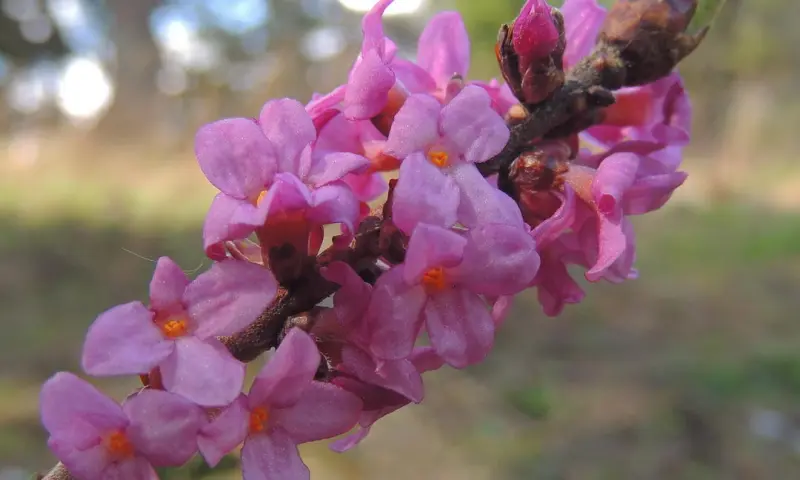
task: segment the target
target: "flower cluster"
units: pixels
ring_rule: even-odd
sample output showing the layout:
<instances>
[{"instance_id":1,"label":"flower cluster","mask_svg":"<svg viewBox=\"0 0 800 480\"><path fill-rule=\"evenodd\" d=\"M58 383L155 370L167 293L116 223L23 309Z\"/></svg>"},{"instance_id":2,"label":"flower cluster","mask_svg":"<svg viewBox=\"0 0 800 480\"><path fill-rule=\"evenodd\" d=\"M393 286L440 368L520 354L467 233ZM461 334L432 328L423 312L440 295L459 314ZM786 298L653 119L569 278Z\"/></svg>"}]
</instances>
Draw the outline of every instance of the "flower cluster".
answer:
<instances>
[{"instance_id":1,"label":"flower cluster","mask_svg":"<svg viewBox=\"0 0 800 480\"><path fill-rule=\"evenodd\" d=\"M290 98L268 101L257 118L224 119L202 127L196 135L196 156L202 171L217 190L203 227L203 245L212 267L192 280L168 257L157 261L147 305L137 301L117 306L101 314L87 331L81 366L91 376L141 375L145 386L119 405L70 373L59 373L46 382L41 394L41 411L50 446L72 476L81 479L153 479L153 467L180 466L198 451L211 467L240 444L244 479L309 478L296 445L346 434L330 446L340 452L356 446L379 418L423 398L422 373L448 365L460 369L484 360L516 294L535 286L544 314L555 315L585 295L567 267L583 268L588 282L634 279L635 237L628 217L659 209L687 176L678 169L689 132L690 106L677 72L651 83L617 90L614 103L587 129L560 137L534 138L503 175L484 177L477 165L491 160L510 144L513 109L545 101L563 82L563 65L574 66L593 49L606 13L594 0L567 0L560 12L540 0L529 0L512 26L503 28L504 83L469 81L469 41L461 17L455 12L438 13L421 32L416 62L399 57L395 44L383 33L382 14L393 0L381 0L363 19L363 44L345 85L304 105ZM251 341L267 330L275 337L256 339L263 348L279 345L244 395L245 366L230 350L231 342ZM320 284L333 286L332 306L320 305L329 294L305 290ZM308 308L291 310L291 297L315 298ZM240 334L265 318L279 327ZM320 255L331 226L340 231ZM371 211L369 205L389 192L384 206ZM360 242L373 233L375 241L364 249Z\"/></svg>"}]
</instances>

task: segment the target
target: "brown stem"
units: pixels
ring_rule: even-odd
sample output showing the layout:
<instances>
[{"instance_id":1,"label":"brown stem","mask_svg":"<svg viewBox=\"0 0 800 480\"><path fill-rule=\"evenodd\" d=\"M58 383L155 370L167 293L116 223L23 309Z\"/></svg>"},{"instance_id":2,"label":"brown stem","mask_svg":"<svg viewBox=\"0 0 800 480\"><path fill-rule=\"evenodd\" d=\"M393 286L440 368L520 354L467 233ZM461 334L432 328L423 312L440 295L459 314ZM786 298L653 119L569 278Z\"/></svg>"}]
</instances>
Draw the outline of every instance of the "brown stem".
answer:
<instances>
[{"instance_id":1,"label":"brown stem","mask_svg":"<svg viewBox=\"0 0 800 480\"><path fill-rule=\"evenodd\" d=\"M594 51L571 69L563 86L557 90L545 101L529 107L523 120L515 119L515 123L511 126L511 135L504 149L488 161L478 164L478 168L484 176L506 172L511 163L532 144L556 131L559 137L565 137L586 128L587 119L591 122L599 109L615 103L611 91L621 88L625 77L626 65L620 60L618 48L600 43Z\"/></svg>"}]
</instances>

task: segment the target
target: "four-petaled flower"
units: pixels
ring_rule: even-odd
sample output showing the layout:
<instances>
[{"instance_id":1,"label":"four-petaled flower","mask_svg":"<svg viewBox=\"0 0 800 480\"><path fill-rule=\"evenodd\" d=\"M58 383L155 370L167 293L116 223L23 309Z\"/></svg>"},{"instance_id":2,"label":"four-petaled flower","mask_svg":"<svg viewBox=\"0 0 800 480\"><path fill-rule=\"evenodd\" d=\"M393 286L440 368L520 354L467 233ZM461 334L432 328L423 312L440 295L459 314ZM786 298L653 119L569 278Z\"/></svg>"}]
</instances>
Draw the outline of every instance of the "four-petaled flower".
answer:
<instances>
[{"instance_id":1,"label":"four-petaled flower","mask_svg":"<svg viewBox=\"0 0 800 480\"><path fill-rule=\"evenodd\" d=\"M259 265L231 259L219 262L191 282L177 264L166 256L158 261L150 286L150 308L138 301L117 306L101 314L88 330L84 346L82 362L85 372L96 376L135 374L145 374L158 366L165 390L181 394L201 406L223 406L229 404L240 393L244 379L244 365L233 357L215 336L235 334L254 321L276 296L277 286L271 273Z\"/></svg>"}]
</instances>

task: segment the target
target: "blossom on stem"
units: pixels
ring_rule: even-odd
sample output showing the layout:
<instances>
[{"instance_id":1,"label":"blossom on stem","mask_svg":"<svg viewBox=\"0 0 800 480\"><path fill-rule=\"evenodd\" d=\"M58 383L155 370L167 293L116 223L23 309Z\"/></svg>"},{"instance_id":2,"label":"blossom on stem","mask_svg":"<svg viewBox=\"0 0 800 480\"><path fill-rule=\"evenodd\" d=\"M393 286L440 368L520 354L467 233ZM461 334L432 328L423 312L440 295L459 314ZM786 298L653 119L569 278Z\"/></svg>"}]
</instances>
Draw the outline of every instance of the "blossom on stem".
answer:
<instances>
[{"instance_id":1,"label":"blossom on stem","mask_svg":"<svg viewBox=\"0 0 800 480\"><path fill-rule=\"evenodd\" d=\"M273 232L268 241L292 243L299 252L309 252L309 237L327 223L341 223L351 232L358 215L358 203L349 188L339 180L348 174L365 169L370 163L365 157L347 152L316 152L313 147L317 135L314 124L303 106L294 100L283 99L267 102L261 111L258 122L243 118L221 120L202 127L196 135L195 152L201 169L212 184L220 190L211 205L203 228L204 246L210 257L218 259L225 255L220 247L223 242L245 238L257 230ZM290 233L285 237L274 232L282 230Z\"/></svg>"},{"instance_id":2,"label":"blossom on stem","mask_svg":"<svg viewBox=\"0 0 800 480\"><path fill-rule=\"evenodd\" d=\"M182 395L201 406L226 406L240 393L244 378L244 365L232 356L215 336L235 334L249 325L275 298L277 286L272 274L261 266L231 259L216 263L207 271L191 282L177 264L166 256L158 260L150 287L150 306L135 301L117 306L101 314L90 327L84 343L82 361L83 369L91 375L100 376L134 374L146 374L158 366L165 389Z\"/></svg>"},{"instance_id":3,"label":"blossom on stem","mask_svg":"<svg viewBox=\"0 0 800 480\"><path fill-rule=\"evenodd\" d=\"M372 354L379 359L396 360L407 358L411 353L418 334L424 324L434 350L450 365L460 369L482 360L490 350L494 336L494 323L487 304L481 295L497 296L514 294L524 289L532 280L539 263L532 239L516 236L514 227L498 224L472 228L465 236L443 228L420 223L411 236L405 262L383 274L375 285L368 314L373 323L371 347Z\"/></svg>"},{"instance_id":4,"label":"blossom on stem","mask_svg":"<svg viewBox=\"0 0 800 480\"><path fill-rule=\"evenodd\" d=\"M60 371L44 383L40 396L40 406L42 423L50 436L47 444L72 475L83 480L102 480L113 478L136 480L153 480L158 477L152 467L180 466L191 458L197 450L197 434L207 419L203 410L181 396L158 390L144 390L128 398L121 406L101 393L92 385L70 373Z\"/></svg>"},{"instance_id":5,"label":"blossom on stem","mask_svg":"<svg viewBox=\"0 0 800 480\"><path fill-rule=\"evenodd\" d=\"M358 397L332 384L313 381L320 363L320 355L312 337L295 327L287 334L274 354L257 376L247 396L241 395L235 402L201 430L198 444L200 451L209 464L214 465L228 452L244 441L242 456L242 472L245 480L254 480L278 478L295 479L307 479L310 475L297 450L298 444L334 437L350 430L357 422L363 405Z\"/></svg>"}]
</instances>

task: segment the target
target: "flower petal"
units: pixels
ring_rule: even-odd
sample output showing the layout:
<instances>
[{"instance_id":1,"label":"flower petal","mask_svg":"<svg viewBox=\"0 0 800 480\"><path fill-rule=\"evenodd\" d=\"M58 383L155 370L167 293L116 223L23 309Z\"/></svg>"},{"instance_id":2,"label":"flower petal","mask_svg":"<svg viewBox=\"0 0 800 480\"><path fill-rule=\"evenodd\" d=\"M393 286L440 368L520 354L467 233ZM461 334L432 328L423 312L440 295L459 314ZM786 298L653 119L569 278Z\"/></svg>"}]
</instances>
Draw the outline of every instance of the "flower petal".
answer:
<instances>
[{"instance_id":1,"label":"flower petal","mask_svg":"<svg viewBox=\"0 0 800 480\"><path fill-rule=\"evenodd\" d=\"M429 269L438 267L451 268L461 263L467 243L467 239L452 231L436 226L420 223L416 228L410 238L404 264L404 281L411 285L418 284L423 276Z\"/></svg>"},{"instance_id":2,"label":"flower petal","mask_svg":"<svg viewBox=\"0 0 800 480\"><path fill-rule=\"evenodd\" d=\"M130 302L110 309L98 316L87 332L82 355L82 367L88 374L97 376L139 374L147 372L169 356L174 349L173 342L165 338L161 331L153 322L153 313L139 302Z\"/></svg>"},{"instance_id":3,"label":"flower petal","mask_svg":"<svg viewBox=\"0 0 800 480\"><path fill-rule=\"evenodd\" d=\"M264 405L269 405L276 408L288 407L299 401L303 393L315 376L320 363L320 354L314 340L305 332L297 328L292 328L289 332L254 381L249 394L249 404L251 408Z\"/></svg>"},{"instance_id":4,"label":"flower petal","mask_svg":"<svg viewBox=\"0 0 800 480\"><path fill-rule=\"evenodd\" d=\"M392 206L392 222L405 233L410 235L419 223L425 223L442 227L448 228L455 224L457 219L457 212L460 200L460 192L454 180L448 176L424 158L422 154L415 153L410 156L401 164L398 182L394 191Z\"/></svg>"},{"instance_id":5,"label":"flower petal","mask_svg":"<svg viewBox=\"0 0 800 480\"><path fill-rule=\"evenodd\" d=\"M538 300L545 314L552 317L559 315L563 310L566 304L576 304L581 302L584 297L585 293L578 283L573 279L568 270L567 265L552 247L542 253L542 264L534 282L536 286ZM556 243L553 247L560 247Z\"/></svg>"},{"instance_id":6,"label":"flower petal","mask_svg":"<svg viewBox=\"0 0 800 480\"><path fill-rule=\"evenodd\" d=\"M562 203L556 212L549 218L538 225L531 233L532 236L536 242L537 249L540 251L549 244L555 241L565 232L571 228L575 220L575 194L571 187L565 186L563 194L557 194L557 197L561 199Z\"/></svg>"},{"instance_id":7,"label":"flower petal","mask_svg":"<svg viewBox=\"0 0 800 480\"><path fill-rule=\"evenodd\" d=\"M510 131L502 117L493 110L491 98L485 90L475 85L468 85L447 105L442 110L440 124L440 128L444 137L455 145L463 155L465 160L470 163L476 163L485 161L502 150L505 146L510 136Z\"/></svg>"},{"instance_id":8,"label":"flower petal","mask_svg":"<svg viewBox=\"0 0 800 480\"><path fill-rule=\"evenodd\" d=\"M179 265L168 257L162 257L158 259L154 273L149 288L151 308L155 310L170 308L180 304L184 290L189 283L189 279Z\"/></svg>"},{"instance_id":9,"label":"flower petal","mask_svg":"<svg viewBox=\"0 0 800 480\"><path fill-rule=\"evenodd\" d=\"M202 427L197 441L200 452L210 467L215 467L222 458L243 442L247 435L249 423L249 414L246 396L240 395L230 405L226 407L211 421Z\"/></svg>"},{"instance_id":10,"label":"flower petal","mask_svg":"<svg viewBox=\"0 0 800 480\"><path fill-rule=\"evenodd\" d=\"M379 359L396 360L407 358L411 353L418 334L422 326L421 312L427 297L422 287L410 287L404 280L403 265L394 268L380 276L374 287L369 309L366 315L369 323L372 335L370 345L371 353Z\"/></svg>"},{"instance_id":11,"label":"flower petal","mask_svg":"<svg viewBox=\"0 0 800 480\"><path fill-rule=\"evenodd\" d=\"M225 252L221 245L224 241L244 239L249 236L255 229L264 222L264 216L250 202L237 199L220 192L214 199L206 216L203 227L203 243L206 254L214 260L220 260L225 258Z\"/></svg>"},{"instance_id":12,"label":"flower petal","mask_svg":"<svg viewBox=\"0 0 800 480\"><path fill-rule=\"evenodd\" d=\"M245 366L233 357L220 341L214 338L203 340L193 337L182 337L175 344L175 353L166 359L160 366L163 383L167 391L179 394L202 406L213 407L228 405L240 394L244 382Z\"/></svg>"},{"instance_id":13,"label":"flower petal","mask_svg":"<svg viewBox=\"0 0 800 480\"><path fill-rule=\"evenodd\" d=\"M560 10L564 19L564 25L567 44L564 56L564 68L574 66L584 57L589 54L594 45L606 15L605 9L598 4L597 0L566 0Z\"/></svg>"},{"instance_id":14,"label":"flower petal","mask_svg":"<svg viewBox=\"0 0 800 480\"><path fill-rule=\"evenodd\" d=\"M104 470L102 479L116 480L158 480L157 474L150 463L145 459L141 457L135 457L124 461L114 463Z\"/></svg>"},{"instance_id":15,"label":"flower petal","mask_svg":"<svg viewBox=\"0 0 800 480\"><path fill-rule=\"evenodd\" d=\"M521 211L516 203L510 197L493 186L483 177L474 165L462 164L449 169L448 173L455 181L459 188L461 197L459 204L458 217L459 222L468 228L484 223L501 223L522 228L524 224Z\"/></svg>"},{"instance_id":16,"label":"flower petal","mask_svg":"<svg viewBox=\"0 0 800 480\"><path fill-rule=\"evenodd\" d=\"M108 451L101 443L101 438L97 436L94 438L93 445L85 448L78 448L72 440L59 436L51 436L48 440L47 444L50 449L58 459L67 469L71 473L71 478L88 479L104 479L104 473L112 465L113 459L108 455Z\"/></svg>"},{"instance_id":17,"label":"flower petal","mask_svg":"<svg viewBox=\"0 0 800 480\"><path fill-rule=\"evenodd\" d=\"M667 174L650 176L637 180L625 193L622 206L623 210L626 215L641 215L661 208L671 196L675 189L682 185L688 176L686 172L677 172Z\"/></svg>"},{"instance_id":18,"label":"flower petal","mask_svg":"<svg viewBox=\"0 0 800 480\"><path fill-rule=\"evenodd\" d=\"M523 229L501 224L488 224L473 228L468 234L462 262L453 272L459 283L473 292L491 296L512 295L526 289L533 279L540 265L540 261L533 238Z\"/></svg>"},{"instance_id":19,"label":"flower petal","mask_svg":"<svg viewBox=\"0 0 800 480\"><path fill-rule=\"evenodd\" d=\"M358 154L346 152L329 152L316 155L306 180L315 187L319 187L341 179L346 175L352 173L361 173L370 165L370 161L366 158Z\"/></svg>"},{"instance_id":20,"label":"flower petal","mask_svg":"<svg viewBox=\"0 0 800 480\"><path fill-rule=\"evenodd\" d=\"M623 230L624 217L620 216L613 218L598 214L596 222L589 222L581 229L580 236L587 245L596 245L596 249L584 246L584 250L596 256L595 264L585 273L586 279L592 282L600 280L606 270L612 266L615 261L621 257L628 247L628 240Z\"/></svg>"},{"instance_id":21,"label":"flower petal","mask_svg":"<svg viewBox=\"0 0 800 480\"><path fill-rule=\"evenodd\" d=\"M414 350L409 358L417 370L421 373L425 373L439 369L444 365L444 361L438 354L433 347L427 346L415 347Z\"/></svg>"},{"instance_id":22,"label":"flower petal","mask_svg":"<svg viewBox=\"0 0 800 480\"><path fill-rule=\"evenodd\" d=\"M262 266L245 261L229 259L213 264L210 269L197 277L187 288L183 298L187 312L196 328L193 334L202 340L217 335L232 335L238 333L255 321L258 317L273 301L277 293L278 285L271 272Z\"/></svg>"},{"instance_id":23,"label":"flower petal","mask_svg":"<svg viewBox=\"0 0 800 480\"><path fill-rule=\"evenodd\" d=\"M382 56L385 54L386 43L387 39L384 34L382 18L387 8L392 4L393 0L379 0L374 5L364 16L362 20L362 30L363 38L362 51L369 50L374 50Z\"/></svg>"},{"instance_id":24,"label":"flower petal","mask_svg":"<svg viewBox=\"0 0 800 480\"><path fill-rule=\"evenodd\" d=\"M353 232L359 213L359 203L350 189L342 184L331 184L318 188L312 192L311 209L307 212L306 217L312 224L320 226L331 224L341 224L346 232Z\"/></svg>"},{"instance_id":25,"label":"flower petal","mask_svg":"<svg viewBox=\"0 0 800 480\"><path fill-rule=\"evenodd\" d=\"M310 473L307 466L303 462L299 454L296 443L291 439L287 433L279 429L275 429L268 434L262 434L252 435L247 438L242 449L242 474L244 480L310 480Z\"/></svg>"},{"instance_id":26,"label":"flower petal","mask_svg":"<svg viewBox=\"0 0 800 480\"><path fill-rule=\"evenodd\" d=\"M259 115L259 121L262 132L273 146L277 160L278 172L290 173L301 176L299 162L302 151L312 142L316 139L316 130L308 113L300 102L289 98L269 101L263 107Z\"/></svg>"},{"instance_id":27,"label":"flower petal","mask_svg":"<svg viewBox=\"0 0 800 480\"><path fill-rule=\"evenodd\" d=\"M277 409L273 411L275 424L286 431L292 439L298 444L330 438L348 432L357 422L361 412L362 402L354 395L330 383L312 382L303 393L298 402L285 409Z\"/></svg>"},{"instance_id":28,"label":"flower petal","mask_svg":"<svg viewBox=\"0 0 800 480\"><path fill-rule=\"evenodd\" d=\"M423 385L422 378L412 362L408 360L383 361L380 367L380 372L376 371L377 364L367 353L359 348L349 345L344 345L341 353L342 359L336 370L347 373L366 383L379 386L396 392L416 403L420 403L423 398Z\"/></svg>"},{"instance_id":29,"label":"flower petal","mask_svg":"<svg viewBox=\"0 0 800 480\"><path fill-rule=\"evenodd\" d=\"M350 174L341 179L352 191L356 199L362 202L370 202L376 199L388 191L388 184L381 174L376 173L374 174Z\"/></svg>"},{"instance_id":30,"label":"flower petal","mask_svg":"<svg viewBox=\"0 0 800 480\"><path fill-rule=\"evenodd\" d=\"M470 59L470 41L463 21L459 12L447 11L438 14L431 18L421 34L418 43L418 56L417 60L420 66L427 70L439 86L444 86L455 74L465 78L469 69Z\"/></svg>"},{"instance_id":31,"label":"flower petal","mask_svg":"<svg viewBox=\"0 0 800 480\"><path fill-rule=\"evenodd\" d=\"M201 169L210 182L222 192L239 199L245 199L261 191L265 185L270 183L277 167L275 153L271 144L252 120L240 118L222 120L203 126L198 130L195 141L195 152Z\"/></svg>"},{"instance_id":32,"label":"flower petal","mask_svg":"<svg viewBox=\"0 0 800 480\"><path fill-rule=\"evenodd\" d=\"M608 157L601 163L593 180L592 188L594 200L600 212L609 217L621 214L621 204L625 193L634 183L640 162L637 155L630 153L618 153Z\"/></svg>"},{"instance_id":33,"label":"flower petal","mask_svg":"<svg viewBox=\"0 0 800 480\"><path fill-rule=\"evenodd\" d=\"M395 83L395 74L384 62L377 52L372 49L363 54L360 62L354 66L351 72L345 96L343 114L350 119L368 119L377 115L387 104L389 92Z\"/></svg>"},{"instance_id":34,"label":"flower petal","mask_svg":"<svg viewBox=\"0 0 800 480\"><path fill-rule=\"evenodd\" d=\"M487 305L479 296L464 289L450 289L432 296L426 305L424 313L426 329L432 345L445 362L455 368L463 368L481 361L485 358L493 345L495 325Z\"/></svg>"},{"instance_id":35,"label":"flower petal","mask_svg":"<svg viewBox=\"0 0 800 480\"><path fill-rule=\"evenodd\" d=\"M321 269L320 273L328 281L338 283L340 287L333 296L334 310L339 324L347 331L358 326L361 322L364 314L368 308L372 287L358 276L356 272L347 264L340 261L336 261Z\"/></svg>"},{"instance_id":36,"label":"flower petal","mask_svg":"<svg viewBox=\"0 0 800 480\"><path fill-rule=\"evenodd\" d=\"M159 390L145 389L126 400L122 406L131 423L125 433L137 450L155 466L179 466L189 460L197 450L197 434L206 421L205 412L189 400L178 395Z\"/></svg>"},{"instance_id":37,"label":"flower petal","mask_svg":"<svg viewBox=\"0 0 800 480\"><path fill-rule=\"evenodd\" d=\"M85 440L127 426L128 420L119 405L86 381L69 372L58 372L45 382L40 393L40 406L42 422L45 428L52 436L60 438L71 447L89 448L89 445L75 445L76 440Z\"/></svg>"},{"instance_id":38,"label":"flower petal","mask_svg":"<svg viewBox=\"0 0 800 480\"><path fill-rule=\"evenodd\" d=\"M384 150L386 154L401 160L413 153L424 150L439 139L439 131L438 127L439 117L442 108L438 100L429 95L423 94L416 94L408 97L403 105L397 113L392 124Z\"/></svg>"},{"instance_id":39,"label":"flower petal","mask_svg":"<svg viewBox=\"0 0 800 480\"><path fill-rule=\"evenodd\" d=\"M436 91L437 84L426 69L411 61L400 58L394 58L391 63L391 67L396 76L397 81L410 93L430 93Z\"/></svg>"}]
</instances>

